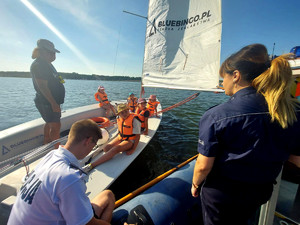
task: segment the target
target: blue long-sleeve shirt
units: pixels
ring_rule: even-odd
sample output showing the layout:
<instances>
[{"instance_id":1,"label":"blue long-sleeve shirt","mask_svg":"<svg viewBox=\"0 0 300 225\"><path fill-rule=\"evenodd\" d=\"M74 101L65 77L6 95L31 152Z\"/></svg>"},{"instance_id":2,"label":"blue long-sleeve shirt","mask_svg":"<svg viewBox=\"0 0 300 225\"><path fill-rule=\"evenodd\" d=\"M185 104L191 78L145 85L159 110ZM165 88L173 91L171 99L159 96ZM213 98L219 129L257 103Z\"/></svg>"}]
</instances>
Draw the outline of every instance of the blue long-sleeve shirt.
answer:
<instances>
[{"instance_id":1,"label":"blue long-sleeve shirt","mask_svg":"<svg viewBox=\"0 0 300 225\"><path fill-rule=\"evenodd\" d=\"M284 129L276 122L271 123L271 118L268 112L268 107L263 96L257 93L254 88L249 87L241 90L234 94L227 102L209 109L200 120L199 125L198 153L208 157L216 157L212 172L229 178L234 180L252 183L265 183L275 181L280 171L285 160L287 160L290 154L300 155L300 148L298 140L300 133L300 112L298 112L298 121L291 127Z\"/></svg>"}]
</instances>

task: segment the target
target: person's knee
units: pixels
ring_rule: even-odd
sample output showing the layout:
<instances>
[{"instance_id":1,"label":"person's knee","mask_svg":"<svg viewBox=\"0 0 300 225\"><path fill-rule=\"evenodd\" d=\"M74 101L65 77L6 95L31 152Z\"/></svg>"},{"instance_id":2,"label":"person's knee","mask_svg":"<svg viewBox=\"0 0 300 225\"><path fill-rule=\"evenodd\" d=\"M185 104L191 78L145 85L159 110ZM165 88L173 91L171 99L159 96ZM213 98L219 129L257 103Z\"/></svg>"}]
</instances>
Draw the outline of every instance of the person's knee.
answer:
<instances>
[{"instance_id":1,"label":"person's knee","mask_svg":"<svg viewBox=\"0 0 300 225\"><path fill-rule=\"evenodd\" d=\"M110 151L111 151L115 154L119 154L117 153L122 152L122 149L120 145L118 145L114 146L113 149L112 147Z\"/></svg>"},{"instance_id":2,"label":"person's knee","mask_svg":"<svg viewBox=\"0 0 300 225\"><path fill-rule=\"evenodd\" d=\"M59 123L51 123L50 128L50 136L52 140L56 139L60 137L60 132L61 124Z\"/></svg>"},{"instance_id":3,"label":"person's knee","mask_svg":"<svg viewBox=\"0 0 300 225\"><path fill-rule=\"evenodd\" d=\"M115 197L114 193L110 190L105 190L103 191L105 196L110 200L113 202L115 202Z\"/></svg>"},{"instance_id":4,"label":"person's knee","mask_svg":"<svg viewBox=\"0 0 300 225\"><path fill-rule=\"evenodd\" d=\"M113 203L114 205L115 201L115 197L114 193L110 190L105 190L103 191L94 198L91 202L99 207L103 207L105 205L100 205L103 204L105 202L106 204Z\"/></svg>"},{"instance_id":5,"label":"person's knee","mask_svg":"<svg viewBox=\"0 0 300 225\"><path fill-rule=\"evenodd\" d=\"M49 123L51 129L54 130L60 130L61 126L61 123L60 122L57 122L53 123Z\"/></svg>"}]
</instances>

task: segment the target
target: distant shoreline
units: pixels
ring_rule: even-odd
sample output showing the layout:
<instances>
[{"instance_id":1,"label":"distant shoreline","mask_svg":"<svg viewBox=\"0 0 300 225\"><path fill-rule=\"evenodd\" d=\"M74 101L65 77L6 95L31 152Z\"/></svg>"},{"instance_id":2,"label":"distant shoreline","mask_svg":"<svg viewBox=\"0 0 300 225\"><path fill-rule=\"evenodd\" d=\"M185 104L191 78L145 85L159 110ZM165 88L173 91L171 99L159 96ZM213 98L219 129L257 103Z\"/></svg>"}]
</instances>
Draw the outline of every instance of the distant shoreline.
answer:
<instances>
[{"instance_id":1,"label":"distant shoreline","mask_svg":"<svg viewBox=\"0 0 300 225\"><path fill-rule=\"evenodd\" d=\"M139 77L116 76L97 75L95 74L89 75L74 73L76 72L70 73L60 73L59 71L59 75L61 75L63 79L67 79L84 80L91 80L118 81L141 81L141 78ZM26 72L8 71L0 71L0 77L8 77L27 78L31 78L31 76L30 72Z\"/></svg>"}]
</instances>

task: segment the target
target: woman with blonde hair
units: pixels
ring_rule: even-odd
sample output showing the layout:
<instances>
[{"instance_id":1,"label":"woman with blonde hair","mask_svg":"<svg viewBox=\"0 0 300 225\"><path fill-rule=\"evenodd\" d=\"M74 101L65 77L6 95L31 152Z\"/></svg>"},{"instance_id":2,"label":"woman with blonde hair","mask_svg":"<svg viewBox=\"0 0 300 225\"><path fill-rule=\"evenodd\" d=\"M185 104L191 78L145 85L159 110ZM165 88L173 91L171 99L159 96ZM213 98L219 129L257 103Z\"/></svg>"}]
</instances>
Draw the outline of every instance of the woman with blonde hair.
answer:
<instances>
[{"instance_id":1,"label":"woman with blonde hair","mask_svg":"<svg viewBox=\"0 0 300 225\"><path fill-rule=\"evenodd\" d=\"M290 155L300 157L300 151L297 141L297 137L300 132L300 117L299 102L290 96L290 87L292 80L292 73L286 55L281 56L270 62L266 47L260 44L253 44L245 47L225 60L220 69L220 74L223 79L225 94L232 97L227 102L209 109L202 117L199 123L198 156L195 166L191 190L193 196L197 198L201 184L201 197L204 225L219 224L244 225L255 213L257 209L271 197L276 178L279 174L284 163Z\"/></svg>"}]
</instances>

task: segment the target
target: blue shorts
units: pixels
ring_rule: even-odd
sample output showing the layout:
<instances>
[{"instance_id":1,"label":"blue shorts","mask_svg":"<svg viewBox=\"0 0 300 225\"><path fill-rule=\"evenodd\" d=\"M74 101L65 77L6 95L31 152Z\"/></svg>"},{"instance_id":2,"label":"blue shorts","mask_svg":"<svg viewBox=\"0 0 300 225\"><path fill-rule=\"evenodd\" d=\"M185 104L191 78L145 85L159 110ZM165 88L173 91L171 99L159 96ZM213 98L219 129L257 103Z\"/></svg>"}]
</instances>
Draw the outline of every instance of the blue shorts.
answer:
<instances>
[{"instance_id":1,"label":"blue shorts","mask_svg":"<svg viewBox=\"0 0 300 225\"><path fill-rule=\"evenodd\" d=\"M46 101L43 101L38 98L35 98L34 100L36 107L40 113L41 116L46 123L53 123L51 122L59 123L60 121L61 116L61 112L53 112L51 104Z\"/></svg>"}]
</instances>

